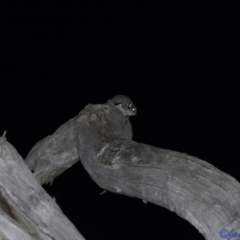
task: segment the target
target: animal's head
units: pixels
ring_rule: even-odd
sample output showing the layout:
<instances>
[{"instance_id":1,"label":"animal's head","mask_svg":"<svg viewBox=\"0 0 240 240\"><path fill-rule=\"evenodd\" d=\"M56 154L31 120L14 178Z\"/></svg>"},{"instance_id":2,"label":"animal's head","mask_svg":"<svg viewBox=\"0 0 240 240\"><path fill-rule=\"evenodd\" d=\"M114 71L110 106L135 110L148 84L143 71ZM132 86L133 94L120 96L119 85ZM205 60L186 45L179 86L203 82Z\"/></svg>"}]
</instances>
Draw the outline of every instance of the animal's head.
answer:
<instances>
[{"instance_id":1,"label":"animal's head","mask_svg":"<svg viewBox=\"0 0 240 240\"><path fill-rule=\"evenodd\" d=\"M136 107L133 104L132 100L128 97L124 95L118 95L107 101L108 104L111 104L115 106L127 117L136 115L137 111Z\"/></svg>"}]
</instances>

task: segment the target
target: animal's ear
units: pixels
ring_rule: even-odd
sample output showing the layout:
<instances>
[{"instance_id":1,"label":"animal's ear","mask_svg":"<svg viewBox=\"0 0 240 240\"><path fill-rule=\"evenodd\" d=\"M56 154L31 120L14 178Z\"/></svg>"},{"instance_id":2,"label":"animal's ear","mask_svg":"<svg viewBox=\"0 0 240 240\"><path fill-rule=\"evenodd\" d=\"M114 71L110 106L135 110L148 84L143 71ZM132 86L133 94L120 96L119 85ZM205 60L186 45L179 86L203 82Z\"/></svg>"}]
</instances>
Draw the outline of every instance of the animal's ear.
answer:
<instances>
[{"instance_id":1,"label":"animal's ear","mask_svg":"<svg viewBox=\"0 0 240 240\"><path fill-rule=\"evenodd\" d=\"M114 101L114 105L121 105L121 102L116 101L115 103Z\"/></svg>"}]
</instances>

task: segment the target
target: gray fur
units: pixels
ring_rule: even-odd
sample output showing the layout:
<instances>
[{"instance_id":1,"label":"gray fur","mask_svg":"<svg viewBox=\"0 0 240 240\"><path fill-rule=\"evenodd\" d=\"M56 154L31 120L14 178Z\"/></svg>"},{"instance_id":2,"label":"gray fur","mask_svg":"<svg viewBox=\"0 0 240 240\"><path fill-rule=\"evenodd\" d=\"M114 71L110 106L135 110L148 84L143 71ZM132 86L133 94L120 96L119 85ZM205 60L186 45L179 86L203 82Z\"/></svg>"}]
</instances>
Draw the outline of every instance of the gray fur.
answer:
<instances>
[{"instance_id":1,"label":"gray fur","mask_svg":"<svg viewBox=\"0 0 240 240\"><path fill-rule=\"evenodd\" d=\"M124 95L118 95L107 101L108 104L111 104L115 106L127 117L136 115L137 111L136 107L133 104L132 100L128 97Z\"/></svg>"}]
</instances>

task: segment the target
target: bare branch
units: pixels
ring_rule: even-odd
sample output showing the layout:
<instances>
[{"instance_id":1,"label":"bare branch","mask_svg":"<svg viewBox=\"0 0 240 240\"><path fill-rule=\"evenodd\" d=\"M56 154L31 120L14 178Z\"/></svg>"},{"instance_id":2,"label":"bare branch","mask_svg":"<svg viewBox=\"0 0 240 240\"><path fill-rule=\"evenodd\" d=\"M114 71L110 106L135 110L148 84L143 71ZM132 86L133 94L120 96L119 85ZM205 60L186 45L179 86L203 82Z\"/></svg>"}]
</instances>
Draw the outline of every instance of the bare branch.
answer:
<instances>
[{"instance_id":1,"label":"bare branch","mask_svg":"<svg viewBox=\"0 0 240 240\"><path fill-rule=\"evenodd\" d=\"M209 240L219 239L219 234L222 229L231 229L239 233L240 227L240 184L233 178L227 174L222 172L210 164L195 157L172 151L158 148L132 141L131 125L128 118L130 116L128 106L133 106L129 99L119 96L102 105L89 105L75 118L61 127L54 135L41 142L30 154L26 159L28 163L34 162L31 168L41 183L49 180L48 169L58 168L62 170L61 164L55 165L54 154L58 154L58 161L65 164L73 158L77 160L77 151L83 165L95 182L101 187L106 190L142 199L164 207L176 213L181 217L187 220L193 225ZM41 163L37 163L42 159L47 163L47 157L42 157L48 153L52 162L43 168ZM62 157L73 153L73 157ZM51 178L56 175L50 173ZM49 148L48 143L53 143Z\"/></svg>"},{"instance_id":2,"label":"bare branch","mask_svg":"<svg viewBox=\"0 0 240 240\"><path fill-rule=\"evenodd\" d=\"M39 184L33 176L31 172L25 164L23 160L14 148L7 142L5 138L0 137L0 239L7 240L17 240L22 239L26 240L30 239L45 240L61 239L64 240L83 240L84 238L79 234L77 230L72 224L64 215L59 207Z\"/></svg>"},{"instance_id":3,"label":"bare branch","mask_svg":"<svg viewBox=\"0 0 240 240\"><path fill-rule=\"evenodd\" d=\"M41 185L45 183L49 183L51 184L54 178L66 170L74 164L79 160L79 158L76 145L77 141L77 126L76 122L79 116L74 117L76 118L71 119L60 127L54 134L43 139L36 144L31 150L25 160L31 170L32 170L35 177Z\"/></svg>"}]
</instances>

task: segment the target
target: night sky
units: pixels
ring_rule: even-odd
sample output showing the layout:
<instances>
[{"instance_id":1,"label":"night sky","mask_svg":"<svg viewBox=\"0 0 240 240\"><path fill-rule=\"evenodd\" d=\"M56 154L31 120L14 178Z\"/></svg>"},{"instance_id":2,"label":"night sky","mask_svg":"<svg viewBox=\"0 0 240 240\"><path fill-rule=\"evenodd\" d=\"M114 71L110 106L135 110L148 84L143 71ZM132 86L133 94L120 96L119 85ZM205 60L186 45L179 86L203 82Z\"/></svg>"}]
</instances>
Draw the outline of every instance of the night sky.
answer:
<instances>
[{"instance_id":1,"label":"night sky","mask_svg":"<svg viewBox=\"0 0 240 240\"><path fill-rule=\"evenodd\" d=\"M117 94L123 94L130 97L138 109L138 114L130 119L133 126L133 140L159 147L190 154L208 162L240 181L239 168L239 159L235 145L238 140L236 119L238 98L237 87L231 80L240 78L234 75L234 52L235 44L232 40L231 29L225 20L225 16L217 13L215 8L199 0L190 1L161 1L157 3L135 1L130 3L118 2L87 2L74 1L63 4L58 1L44 3L33 1L27 4L20 2L14 5L6 1L0 5L1 26L0 31L0 97L1 103L0 126L0 135L7 129L7 138L24 159L35 143L54 132L58 127L77 114L89 103L95 104L104 103ZM90 178L79 162L54 180L53 185L44 187L50 195L55 197L63 211L87 240L96 239L126 240L131 239L203 239L196 229L187 222L168 210L150 203L144 204L141 200L111 193L99 195L102 191Z\"/></svg>"}]
</instances>

